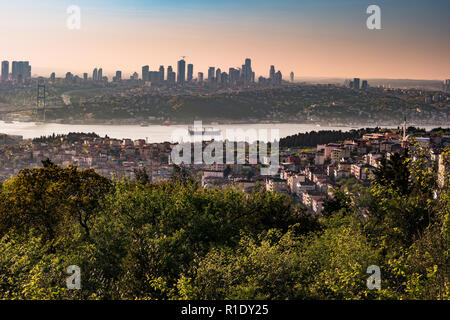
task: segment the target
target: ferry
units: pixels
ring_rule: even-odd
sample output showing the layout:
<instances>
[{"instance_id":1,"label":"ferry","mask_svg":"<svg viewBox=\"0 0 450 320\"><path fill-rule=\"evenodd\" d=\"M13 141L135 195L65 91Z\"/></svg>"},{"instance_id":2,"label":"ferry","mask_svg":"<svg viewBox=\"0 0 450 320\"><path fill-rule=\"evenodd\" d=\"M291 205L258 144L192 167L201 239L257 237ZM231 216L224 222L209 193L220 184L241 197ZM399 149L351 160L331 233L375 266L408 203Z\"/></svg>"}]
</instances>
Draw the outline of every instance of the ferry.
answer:
<instances>
[{"instance_id":1,"label":"ferry","mask_svg":"<svg viewBox=\"0 0 450 320\"><path fill-rule=\"evenodd\" d=\"M189 134L192 135L199 135L216 136L221 135L221 131L220 129L216 129L212 127L202 127L202 130L200 131L194 129L196 128L192 127L189 127L188 130Z\"/></svg>"}]
</instances>

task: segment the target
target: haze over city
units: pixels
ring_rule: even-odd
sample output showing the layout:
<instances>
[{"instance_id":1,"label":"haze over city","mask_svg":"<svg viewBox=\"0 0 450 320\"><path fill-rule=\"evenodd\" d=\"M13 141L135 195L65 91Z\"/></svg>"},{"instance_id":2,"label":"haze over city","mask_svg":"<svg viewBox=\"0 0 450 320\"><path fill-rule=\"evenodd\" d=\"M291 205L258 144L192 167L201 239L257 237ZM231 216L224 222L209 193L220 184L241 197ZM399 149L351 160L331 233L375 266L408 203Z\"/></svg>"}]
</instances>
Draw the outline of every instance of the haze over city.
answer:
<instances>
[{"instance_id":1,"label":"haze over city","mask_svg":"<svg viewBox=\"0 0 450 320\"><path fill-rule=\"evenodd\" d=\"M382 30L368 30L366 25L368 1L342 1L235 1L217 2L197 0L193 1L42 1L38 3L26 0L16 3L1 0L0 33L5 41L0 41L0 51L4 60L28 60L33 66L32 74L46 76L53 72L62 77L68 71L77 74L91 72L94 67L101 66L106 76L112 76L116 70L122 70L125 78L145 65L155 69L160 65L175 65L181 56L186 56L186 61L195 65L194 73L207 71L209 65L227 69L232 66L239 67L245 57L251 57L256 75L268 75L268 66L274 64L287 76L292 70L297 77L339 77L433 79L447 79L450 68L449 52L450 22L447 17L450 7L449 1L435 1L432 7L425 0L403 1L376 1L381 9ZM81 30L69 30L65 24L69 15L66 11L71 4L81 8Z\"/></svg>"}]
</instances>

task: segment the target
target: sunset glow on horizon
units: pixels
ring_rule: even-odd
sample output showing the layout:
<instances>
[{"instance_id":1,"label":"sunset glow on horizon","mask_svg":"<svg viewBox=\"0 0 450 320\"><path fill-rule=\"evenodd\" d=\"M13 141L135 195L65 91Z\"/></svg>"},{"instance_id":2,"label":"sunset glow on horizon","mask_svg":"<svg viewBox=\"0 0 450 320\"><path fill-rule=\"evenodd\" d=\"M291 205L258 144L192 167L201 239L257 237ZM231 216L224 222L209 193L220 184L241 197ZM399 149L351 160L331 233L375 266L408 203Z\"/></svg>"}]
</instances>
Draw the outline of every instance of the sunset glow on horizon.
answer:
<instances>
[{"instance_id":1,"label":"sunset glow on horizon","mask_svg":"<svg viewBox=\"0 0 450 320\"><path fill-rule=\"evenodd\" d=\"M149 65L151 70L157 70L160 65L176 67L176 62L183 56L194 65L194 76L199 72L206 73L209 66L218 67L225 71L230 67L241 67L245 58L251 58L256 75L268 76L270 65L274 65L287 77L292 70L296 77L384 78L433 79L442 80L450 77L450 34L450 1L435 1L432 5L424 0L378 1L374 2L352 0L334 1L291 0L269 1L228 1L221 3L200 0L178 1L99 1L73 0L32 2L27 0L16 3L0 0L0 60L28 60L33 67L32 74L46 76L55 71L60 78L68 71L81 76L84 71L91 75L93 68L100 67L109 78L118 69L127 77L134 72L140 73L142 65ZM371 4L378 4L382 11L382 30L368 30L366 26L366 8ZM66 9L70 4L81 7L81 30L69 30L66 26L67 14Z\"/></svg>"}]
</instances>

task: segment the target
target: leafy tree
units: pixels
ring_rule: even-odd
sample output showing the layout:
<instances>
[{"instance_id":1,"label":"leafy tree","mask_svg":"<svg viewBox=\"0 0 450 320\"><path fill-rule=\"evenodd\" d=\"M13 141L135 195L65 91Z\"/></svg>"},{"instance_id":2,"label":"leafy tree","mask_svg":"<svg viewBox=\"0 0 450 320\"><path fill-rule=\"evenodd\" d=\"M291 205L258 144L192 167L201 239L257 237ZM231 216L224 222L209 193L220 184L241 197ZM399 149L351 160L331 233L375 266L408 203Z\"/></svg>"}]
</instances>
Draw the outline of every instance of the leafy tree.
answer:
<instances>
[{"instance_id":1,"label":"leafy tree","mask_svg":"<svg viewBox=\"0 0 450 320\"><path fill-rule=\"evenodd\" d=\"M386 187L392 187L399 191L401 194L405 195L409 194L410 190L410 171L408 167L409 159L406 154L394 153L388 160L384 157L381 161L381 165L374 171L375 181L380 185Z\"/></svg>"},{"instance_id":2,"label":"leafy tree","mask_svg":"<svg viewBox=\"0 0 450 320\"><path fill-rule=\"evenodd\" d=\"M110 188L111 182L106 178L99 175L91 169L81 171L74 167L62 168L53 164L47 159L44 163L44 168L24 169L14 178L6 183L1 196L4 204L0 209L0 232L6 233L11 228L24 231L34 228L40 231L46 239L56 239L58 233L64 233L66 227L74 222L83 228L87 236L89 236L90 222L98 210L100 202Z\"/></svg>"},{"instance_id":3,"label":"leafy tree","mask_svg":"<svg viewBox=\"0 0 450 320\"><path fill-rule=\"evenodd\" d=\"M324 202L323 209L321 213L324 217L330 217L336 212L343 210L347 212L350 211L351 207L351 200L350 196L340 189L336 189L334 193L332 198L328 199Z\"/></svg>"},{"instance_id":4,"label":"leafy tree","mask_svg":"<svg viewBox=\"0 0 450 320\"><path fill-rule=\"evenodd\" d=\"M137 182L144 185L151 182L151 172L149 175L149 171L148 173L147 168L143 167L145 168L134 169L134 171L135 177Z\"/></svg>"}]
</instances>

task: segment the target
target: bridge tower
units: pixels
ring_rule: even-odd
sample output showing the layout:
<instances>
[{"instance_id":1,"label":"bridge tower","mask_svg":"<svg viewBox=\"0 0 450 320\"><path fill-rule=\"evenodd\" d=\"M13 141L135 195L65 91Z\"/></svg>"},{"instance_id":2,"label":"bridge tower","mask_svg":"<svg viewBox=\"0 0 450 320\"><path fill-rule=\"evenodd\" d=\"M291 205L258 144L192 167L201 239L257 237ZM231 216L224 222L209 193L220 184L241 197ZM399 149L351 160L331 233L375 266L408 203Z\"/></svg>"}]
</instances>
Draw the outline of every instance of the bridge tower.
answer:
<instances>
[{"instance_id":1,"label":"bridge tower","mask_svg":"<svg viewBox=\"0 0 450 320\"><path fill-rule=\"evenodd\" d=\"M37 83L37 87L36 104L36 115L37 121L41 121L40 113L42 113L42 121L45 121L46 101L46 88L44 84Z\"/></svg>"}]
</instances>

